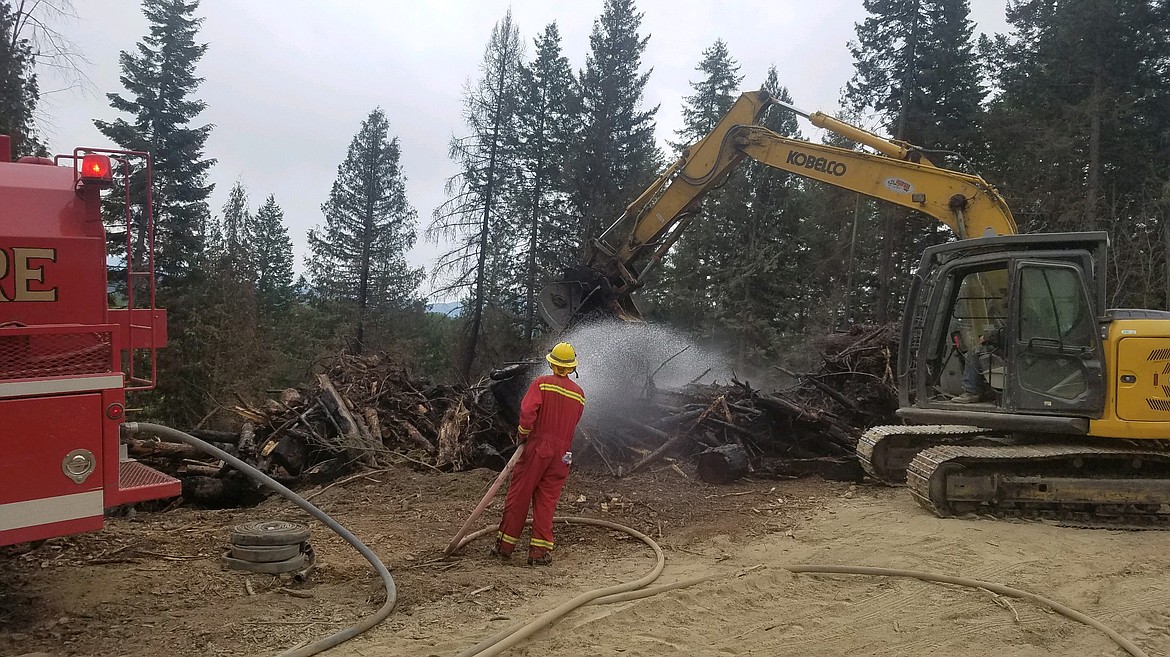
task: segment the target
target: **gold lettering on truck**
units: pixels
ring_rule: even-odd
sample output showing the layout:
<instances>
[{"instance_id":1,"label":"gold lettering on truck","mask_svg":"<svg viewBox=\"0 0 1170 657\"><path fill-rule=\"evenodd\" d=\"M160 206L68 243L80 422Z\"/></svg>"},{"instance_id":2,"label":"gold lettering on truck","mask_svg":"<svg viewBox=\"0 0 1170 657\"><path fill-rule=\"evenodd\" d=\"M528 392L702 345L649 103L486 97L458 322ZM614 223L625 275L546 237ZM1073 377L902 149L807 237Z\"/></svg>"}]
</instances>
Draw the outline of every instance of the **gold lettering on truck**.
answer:
<instances>
[{"instance_id":1,"label":"gold lettering on truck","mask_svg":"<svg viewBox=\"0 0 1170 657\"><path fill-rule=\"evenodd\" d=\"M56 249L21 247L13 247L10 260L5 251L0 250L0 279L7 277L11 270L14 283L14 293L10 300L0 289L0 301L31 302L55 302L57 298L57 290L55 286L48 289L33 289L32 284L37 283L44 285L45 281L44 263L36 263L32 261L43 260L56 263Z\"/></svg>"},{"instance_id":2,"label":"gold lettering on truck","mask_svg":"<svg viewBox=\"0 0 1170 657\"><path fill-rule=\"evenodd\" d=\"M9 272L9 259L6 251L0 248L0 281L3 281L7 276ZM0 302L12 301L5 293L3 287L0 287Z\"/></svg>"}]
</instances>

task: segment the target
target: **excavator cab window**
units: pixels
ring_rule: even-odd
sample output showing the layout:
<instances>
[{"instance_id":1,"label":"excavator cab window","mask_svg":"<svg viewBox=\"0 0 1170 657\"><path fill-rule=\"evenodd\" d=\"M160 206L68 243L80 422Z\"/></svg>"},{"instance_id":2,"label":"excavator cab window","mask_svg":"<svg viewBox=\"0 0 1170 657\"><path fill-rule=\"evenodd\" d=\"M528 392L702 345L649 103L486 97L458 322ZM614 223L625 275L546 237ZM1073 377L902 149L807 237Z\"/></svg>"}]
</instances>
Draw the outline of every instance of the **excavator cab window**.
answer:
<instances>
[{"instance_id":1,"label":"excavator cab window","mask_svg":"<svg viewBox=\"0 0 1170 657\"><path fill-rule=\"evenodd\" d=\"M1095 317L1081 269L1073 264L1021 261L1016 266L1018 318L1016 349L1018 355L1014 395L1020 408L1039 411L1058 410L1091 410L1100 405L1099 385L1095 384L1101 377L1100 349L1095 331Z\"/></svg>"},{"instance_id":2,"label":"excavator cab window","mask_svg":"<svg viewBox=\"0 0 1170 657\"><path fill-rule=\"evenodd\" d=\"M1045 341L1052 344L1090 350L1093 346L1092 325L1082 295L1080 278L1076 269L1068 267L1055 268L1051 267L1026 266L1021 268L1020 301L1020 338L1022 342Z\"/></svg>"},{"instance_id":3,"label":"excavator cab window","mask_svg":"<svg viewBox=\"0 0 1170 657\"><path fill-rule=\"evenodd\" d=\"M937 340L932 349L932 397L939 401L946 401L965 392L965 388L972 386L972 381L963 382L965 378L977 377L983 381L977 385L986 393L986 403L994 403L1003 391L1006 375L1003 332L1007 322L1008 267L1005 260L992 263L984 263L974 267L957 269L950 272L948 302L939 307L940 325L946 325L946 331L936 334Z\"/></svg>"}]
</instances>

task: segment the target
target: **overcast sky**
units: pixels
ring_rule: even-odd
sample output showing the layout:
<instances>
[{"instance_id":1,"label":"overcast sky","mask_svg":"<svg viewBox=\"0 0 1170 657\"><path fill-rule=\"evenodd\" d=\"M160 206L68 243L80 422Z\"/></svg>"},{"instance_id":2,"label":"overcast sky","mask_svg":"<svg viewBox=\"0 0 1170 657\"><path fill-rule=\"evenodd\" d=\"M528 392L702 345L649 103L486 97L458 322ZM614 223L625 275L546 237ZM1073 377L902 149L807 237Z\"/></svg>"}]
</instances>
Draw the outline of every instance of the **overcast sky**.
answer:
<instances>
[{"instance_id":1,"label":"overcast sky","mask_svg":"<svg viewBox=\"0 0 1170 657\"><path fill-rule=\"evenodd\" d=\"M420 238L433 210L444 200L443 182L456 171L446 154L451 135L464 135L460 98L466 82L476 76L491 29L510 6L530 56L533 38L552 20L559 24L564 52L576 70L583 68L593 22L601 12L604 0L412 0L346 0L203 0L197 14L205 19L198 40L210 44L196 71L204 80L196 95L209 105L195 123L215 125L206 144L206 155L218 160L209 177L216 185L210 208L218 215L234 181L243 181L254 209L271 193L284 210L300 271L306 250L306 231L322 221L320 210L353 136L372 108L381 106L400 142L409 203L418 211L420 237L408 260L428 268L441 248ZM744 90L758 88L773 63L799 108L832 112L839 108L840 91L852 74L852 59L846 45L865 14L861 0L638 0L637 7L644 15L640 32L651 37L642 60L644 70L653 68L644 98L647 106L659 105L656 133L662 148L681 125L681 105L704 49L721 37L742 69ZM43 104L50 150L64 153L78 146L112 147L92 125L93 118L116 119L104 94L124 91L119 82L118 52L132 49L148 28L137 2L129 0L75 0L78 19L60 26L90 61L87 72L92 89L54 93ZM978 32L1005 33L1004 0L970 0ZM801 130L815 139L815 129L805 123ZM42 79L42 89L54 88L52 79Z\"/></svg>"}]
</instances>

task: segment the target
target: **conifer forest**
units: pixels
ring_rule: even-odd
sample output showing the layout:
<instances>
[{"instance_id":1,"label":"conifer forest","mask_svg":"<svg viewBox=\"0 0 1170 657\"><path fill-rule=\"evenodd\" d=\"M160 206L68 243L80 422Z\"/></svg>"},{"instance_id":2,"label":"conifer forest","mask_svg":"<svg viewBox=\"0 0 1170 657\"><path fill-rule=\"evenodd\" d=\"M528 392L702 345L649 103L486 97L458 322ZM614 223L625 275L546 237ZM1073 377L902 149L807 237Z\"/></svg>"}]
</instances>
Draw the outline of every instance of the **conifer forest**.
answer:
<instances>
[{"instance_id":1,"label":"conifer forest","mask_svg":"<svg viewBox=\"0 0 1170 657\"><path fill-rule=\"evenodd\" d=\"M508 9L482 38L482 52L461 92L463 124L452 126L447 155L456 168L439 207L418 207L406 194L407 167L390 108L374 106L356 126L308 239L308 256L296 263L280 199L240 175L222 207L212 207L208 173L218 162L205 143L216 127L202 120L200 59L217 45L202 38L199 0L142 0L149 28L136 43L118 44L121 87L101 90L117 118L94 121L111 145L153 153L159 304L170 312L170 345L161 355L159 387L136 401L153 417L183 426L228 421L224 408L306 380L321 358L336 354L395 353L414 373L443 381L473 381L500 363L529 357L553 338L536 310L538 291L580 260L584 250L683 149L705 136L742 91L762 88L790 102L783 63L748 74L737 63L735 35L696 45L689 93L679 98L685 125L661 144L655 137L658 106L648 106L643 93L656 73L642 58L651 38L636 0L607 0L589 28L587 53L565 53L561 33L581 25L519 25ZM1006 7L1007 33L980 36L969 16L969 0L864 0L865 15L850 42L853 76L823 83L840 89L843 120L941 154L942 166L980 174L1005 196L1023 232L1109 231L1110 307L1170 308L1170 6L1163 0L1011 0ZM727 352L731 363L780 362L810 336L898 320L911 274L925 246L955 239L950 230L925 216L749 161L704 198L701 211L639 292L646 317ZM1 1L0 9L0 132L12 135L17 155L47 152L42 122L53 120L37 64L69 68L85 57L44 25L69 3ZM772 107L762 124L780 135L809 139L796 114ZM410 266L404 254L421 240L441 246L442 254L425 267ZM456 312L428 312L436 301ZM111 260L119 257L111 227ZM838 146L862 147L832 135ZM568 55L585 57L577 70ZM106 209L117 217L119 199Z\"/></svg>"}]
</instances>

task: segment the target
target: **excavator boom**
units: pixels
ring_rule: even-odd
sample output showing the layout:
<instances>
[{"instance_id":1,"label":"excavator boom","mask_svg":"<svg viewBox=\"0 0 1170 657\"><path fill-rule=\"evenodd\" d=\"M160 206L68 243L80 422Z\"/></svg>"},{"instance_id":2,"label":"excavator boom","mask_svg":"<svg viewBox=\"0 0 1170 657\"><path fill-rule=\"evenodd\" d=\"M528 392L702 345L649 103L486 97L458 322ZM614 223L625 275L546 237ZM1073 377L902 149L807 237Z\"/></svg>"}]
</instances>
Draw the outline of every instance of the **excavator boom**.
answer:
<instances>
[{"instance_id":1,"label":"excavator boom","mask_svg":"<svg viewBox=\"0 0 1170 657\"><path fill-rule=\"evenodd\" d=\"M980 177L924 164L782 137L764 128L753 126L736 130L737 148L749 157L766 165L922 212L949 226L960 239L1015 234L1017 229L1014 219L1004 200L993 187Z\"/></svg>"},{"instance_id":2,"label":"excavator boom","mask_svg":"<svg viewBox=\"0 0 1170 657\"><path fill-rule=\"evenodd\" d=\"M960 238L1014 234L1017 226L1008 207L996 190L980 177L937 167L918 148L901 142L892 141L819 113L807 114L774 99L766 90L743 93L709 134L689 148L655 180L587 250L584 263L567 271L564 280L546 287L539 296L541 315L554 330L562 330L586 315L601 313L635 321L641 317L629 294L640 287L646 273L661 260L700 210L701 199L746 159L922 212L951 227ZM769 107L777 104L804 115L817 125L878 150L878 155L786 137L758 125Z\"/></svg>"}]
</instances>

